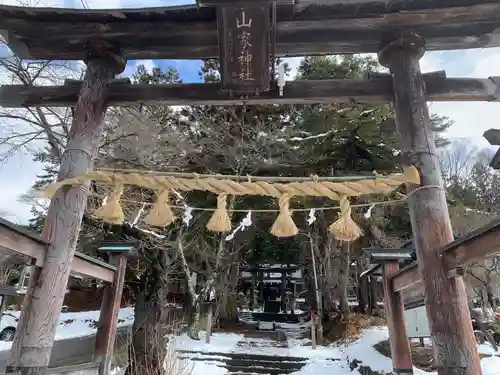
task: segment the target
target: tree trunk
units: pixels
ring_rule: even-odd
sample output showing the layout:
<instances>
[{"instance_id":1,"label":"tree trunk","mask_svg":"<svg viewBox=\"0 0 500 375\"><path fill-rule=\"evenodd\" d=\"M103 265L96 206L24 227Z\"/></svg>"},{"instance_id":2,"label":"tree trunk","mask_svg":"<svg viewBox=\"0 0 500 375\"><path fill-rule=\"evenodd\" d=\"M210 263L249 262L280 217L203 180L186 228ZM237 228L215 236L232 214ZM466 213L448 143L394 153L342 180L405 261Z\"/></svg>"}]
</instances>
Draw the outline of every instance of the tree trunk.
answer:
<instances>
[{"instance_id":1,"label":"tree trunk","mask_svg":"<svg viewBox=\"0 0 500 375\"><path fill-rule=\"evenodd\" d=\"M237 303L237 295L238 271L240 260L240 246L238 246L233 252L231 256L231 263L229 266L229 270L224 277L226 281L222 287L223 289L221 300L221 306L219 312L219 322L220 326L236 324L238 320Z\"/></svg>"},{"instance_id":2,"label":"tree trunk","mask_svg":"<svg viewBox=\"0 0 500 375\"><path fill-rule=\"evenodd\" d=\"M324 301L325 301L324 307L325 311L332 312L338 312L339 288L339 284L340 266L341 264L338 250L336 247L336 240L328 233L326 242L324 244L324 257L323 268L322 266L324 277L319 279L322 280ZM315 239L315 248L318 259L322 259L319 256L319 252L317 244L317 239Z\"/></svg>"},{"instance_id":3,"label":"tree trunk","mask_svg":"<svg viewBox=\"0 0 500 375\"><path fill-rule=\"evenodd\" d=\"M165 307L166 306L168 266L166 252L156 249L147 251L148 265L141 277L136 292L135 317L132 329L132 338L129 347L129 364L126 375L159 375L164 373L163 362L166 354L167 342L166 335L168 326L177 323L169 320L168 311Z\"/></svg>"},{"instance_id":4,"label":"tree trunk","mask_svg":"<svg viewBox=\"0 0 500 375\"><path fill-rule=\"evenodd\" d=\"M350 312L348 297L349 274L350 268L350 243L345 243L341 245L340 261L339 278L339 287L338 289L340 305L340 310L344 319L346 319Z\"/></svg>"},{"instance_id":5,"label":"tree trunk","mask_svg":"<svg viewBox=\"0 0 500 375\"><path fill-rule=\"evenodd\" d=\"M42 237L49 242L43 269L38 267L33 272L23 305L23 309L13 344L6 371L32 375L46 373L62 306L88 195L88 183L84 186L67 186L60 188L51 200ZM125 60L120 56L110 51L107 46L93 44L88 47L94 50L89 51L85 79L74 112L74 116L66 149L62 156L58 180L84 175L91 170L100 144L103 132L103 118L106 107L106 92L111 79L125 68Z\"/></svg>"},{"instance_id":6,"label":"tree trunk","mask_svg":"<svg viewBox=\"0 0 500 375\"><path fill-rule=\"evenodd\" d=\"M494 297L494 291L493 284L491 276L491 272L487 271L486 276L486 291L488 303L489 304L491 308L496 309L496 305Z\"/></svg>"},{"instance_id":7,"label":"tree trunk","mask_svg":"<svg viewBox=\"0 0 500 375\"><path fill-rule=\"evenodd\" d=\"M193 272L187 279L188 299L187 297L188 305L187 309L188 313L188 325L187 329L190 337L195 340L200 340L199 333L200 328L199 325L201 309L202 296L196 296L197 275Z\"/></svg>"},{"instance_id":8,"label":"tree trunk","mask_svg":"<svg viewBox=\"0 0 500 375\"><path fill-rule=\"evenodd\" d=\"M192 339L199 340L199 331L198 327L199 315L199 303L198 298L196 295L196 285L197 279L195 273L192 273L185 257L182 239L182 234L179 234L177 241L177 251L180 257L185 281L186 281L187 291L186 301L187 305L185 307L187 311L188 321L188 325L187 329L189 335Z\"/></svg>"},{"instance_id":9,"label":"tree trunk","mask_svg":"<svg viewBox=\"0 0 500 375\"><path fill-rule=\"evenodd\" d=\"M370 303L369 292L370 294L369 278L364 276L363 278L359 278L357 294L358 294L359 313L363 314L367 314L370 307ZM369 261L365 258L363 258L358 260L357 265L358 276L368 268Z\"/></svg>"},{"instance_id":10,"label":"tree trunk","mask_svg":"<svg viewBox=\"0 0 500 375\"><path fill-rule=\"evenodd\" d=\"M453 235L437 152L426 100L424 82L420 71L419 60L424 54L424 41L416 34L408 33L384 47L379 55L381 63L388 65L393 79L394 103L398 131L401 136L402 146L401 154L404 165L417 165L421 176L421 187L408 197L408 203L420 275L424 287L426 308L432 337L437 370L439 375L480 375L481 371L478 353L470 319L464 283L462 277L448 278L439 250L453 240Z\"/></svg>"}]
</instances>

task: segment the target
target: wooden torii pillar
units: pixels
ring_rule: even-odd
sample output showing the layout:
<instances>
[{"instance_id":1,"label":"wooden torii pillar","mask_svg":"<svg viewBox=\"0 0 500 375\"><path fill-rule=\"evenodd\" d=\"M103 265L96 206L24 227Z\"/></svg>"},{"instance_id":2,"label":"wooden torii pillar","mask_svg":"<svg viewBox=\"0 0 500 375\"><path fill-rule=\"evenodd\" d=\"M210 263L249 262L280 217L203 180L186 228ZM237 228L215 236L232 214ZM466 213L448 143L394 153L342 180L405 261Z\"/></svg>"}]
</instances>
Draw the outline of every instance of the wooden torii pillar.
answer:
<instances>
[{"instance_id":1,"label":"wooden torii pillar","mask_svg":"<svg viewBox=\"0 0 500 375\"><path fill-rule=\"evenodd\" d=\"M468 310L466 292L462 278L449 276L437 251L453 240L453 235L433 133L431 128L422 75L420 70L419 61L425 51L425 42L418 34L408 33L384 45L379 54L379 60L382 65L389 67L393 80L394 103L397 127L402 141L402 161L404 165L415 165L421 173L422 186L410 194L408 202L414 240L418 261L418 267L425 292L425 302L432 338L438 375L480 375L481 371L478 353Z\"/></svg>"},{"instance_id":2,"label":"wooden torii pillar","mask_svg":"<svg viewBox=\"0 0 500 375\"><path fill-rule=\"evenodd\" d=\"M88 184L84 186L66 186L60 189L51 200L42 237L50 243L43 267L36 267L31 279L23 304L23 308L8 362L6 373L19 372L24 375L33 375L46 374L65 293L88 195ZM106 108L107 89L111 80L125 69L126 61L120 49L99 40L87 43L86 74L75 109L69 139L61 161L58 180L84 175L91 170L100 145L104 127L103 119Z\"/></svg>"}]
</instances>

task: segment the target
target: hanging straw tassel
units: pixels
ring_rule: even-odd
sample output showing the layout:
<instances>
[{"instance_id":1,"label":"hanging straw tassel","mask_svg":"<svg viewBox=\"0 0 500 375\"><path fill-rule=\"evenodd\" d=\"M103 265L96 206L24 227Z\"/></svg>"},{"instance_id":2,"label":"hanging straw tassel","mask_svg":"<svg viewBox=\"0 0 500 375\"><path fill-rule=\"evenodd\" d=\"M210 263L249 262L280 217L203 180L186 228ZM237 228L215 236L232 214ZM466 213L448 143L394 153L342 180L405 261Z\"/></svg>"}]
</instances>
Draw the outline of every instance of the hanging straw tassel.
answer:
<instances>
[{"instance_id":1,"label":"hanging straw tassel","mask_svg":"<svg viewBox=\"0 0 500 375\"><path fill-rule=\"evenodd\" d=\"M123 184L119 184L114 187L112 192L105 198L105 202L99 209L94 212L94 216L101 218L104 220L113 224L122 224L124 220L124 214L122 209L120 205L120 199L124 188Z\"/></svg>"},{"instance_id":2,"label":"hanging straw tassel","mask_svg":"<svg viewBox=\"0 0 500 375\"><path fill-rule=\"evenodd\" d=\"M217 208L209 221L206 226L209 231L218 232L227 232L231 230L231 221L228 212L226 208L227 200L227 194L223 193L217 197Z\"/></svg>"},{"instance_id":3,"label":"hanging straw tassel","mask_svg":"<svg viewBox=\"0 0 500 375\"><path fill-rule=\"evenodd\" d=\"M173 223L176 218L173 213L169 205L170 189L165 189L159 194L156 202L148 214L144 219L144 222L148 225L156 227L165 227Z\"/></svg>"},{"instance_id":4,"label":"hanging straw tassel","mask_svg":"<svg viewBox=\"0 0 500 375\"><path fill-rule=\"evenodd\" d=\"M358 225L354 221L351 216L351 207L348 198L345 196L341 198L340 205L340 211L339 217L337 221L330 225L329 230L335 237L337 240L350 242L355 240L359 238L362 234L362 232Z\"/></svg>"},{"instance_id":5,"label":"hanging straw tassel","mask_svg":"<svg viewBox=\"0 0 500 375\"><path fill-rule=\"evenodd\" d=\"M298 230L291 216L292 215L289 209L290 200L290 196L285 193L279 199L279 206L280 210L279 214L270 231L270 233L277 237L290 237L298 234Z\"/></svg>"},{"instance_id":6,"label":"hanging straw tassel","mask_svg":"<svg viewBox=\"0 0 500 375\"><path fill-rule=\"evenodd\" d=\"M420 174L418 170L415 166L412 166L404 168L404 172L403 174L406 182L418 185L422 184L421 183Z\"/></svg>"}]
</instances>

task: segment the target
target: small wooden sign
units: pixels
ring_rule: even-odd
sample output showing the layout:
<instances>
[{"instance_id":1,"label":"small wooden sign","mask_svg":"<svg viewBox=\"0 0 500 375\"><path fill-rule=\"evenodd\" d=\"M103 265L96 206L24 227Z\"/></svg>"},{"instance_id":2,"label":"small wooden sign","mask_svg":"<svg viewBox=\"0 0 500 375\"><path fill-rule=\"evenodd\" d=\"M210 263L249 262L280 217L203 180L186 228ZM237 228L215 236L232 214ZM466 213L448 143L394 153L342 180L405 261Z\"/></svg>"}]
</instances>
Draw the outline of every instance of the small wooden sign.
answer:
<instances>
[{"instance_id":1,"label":"small wooden sign","mask_svg":"<svg viewBox=\"0 0 500 375\"><path fill-rule=\"evenodd\" d=\"M242 93L257 93L269 90L270 82L270 57L271 5L269 1L257 1L250 4L244 2L235 4L218 6L218 23L219 49L222 89L231 90Z\"/></svg>"}]
</instances>

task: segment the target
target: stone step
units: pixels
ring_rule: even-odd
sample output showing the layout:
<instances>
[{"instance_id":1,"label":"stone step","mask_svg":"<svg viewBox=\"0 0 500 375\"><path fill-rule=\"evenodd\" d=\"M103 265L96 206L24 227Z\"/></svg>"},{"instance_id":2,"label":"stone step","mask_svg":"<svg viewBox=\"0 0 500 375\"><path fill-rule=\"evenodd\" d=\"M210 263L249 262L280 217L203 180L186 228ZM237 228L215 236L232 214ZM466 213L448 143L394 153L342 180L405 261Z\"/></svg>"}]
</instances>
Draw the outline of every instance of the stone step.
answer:
<instances>
[{"instance_id":1,"label":"stone step","mask_svg":"<svg viewBox=\"0 0 500 375\"><path fill-rule=\"evenodd\" d=\"M306 365L306 362L288 361L282 361L273 359L266 360L244 359L239 359L223 360L227 365L233 367L259 367L281 369L288 369L299 370Z\"/></svg>"},{"instance_id":2,"label":"stone step","mask_svg":"<svg viewBox=\"0 0 500 375\"><path fill-rule=\"evenodd\" d=\"M246 358L244 359L232 359L222 358L218 356L211 357L211 356L196 357L186 356L178 356L179 359L184 360L188 359L194 361L216 361L224 363L228 366L241 367L260 367L282 369L291 369L298 370L304 366L306 362L289 361L269 360L258 360Z\"/></svg>"},{"instance_id":3,"label":"stone step","mask_svg":"<svg viewBox=\"0 0 500 375\"><path fill-rule=\"evenodd\" d=\"M258 361L264 361L268 360L273 361L299 362L306 362L310 359L303 357L293 357L270 355L265 355L248 353L227 353L215 352L197 351L181 350L177 350L177 353L182 354L200 354L206 356L226 357L233 359L248 359ZM337 359L328 359L331 360L339 360Z\"/></svg>"},{"instance_id":4,"label":"stone step","mask_svg":"<svg viewBox=\"0 0 500 375\"><path fill-rule=\"evenodd\" d=\"M269 368L261 367L249 367L225 366L227 369L229 374L239 373L248 375L249 374L261 374L278 375L289 374L298 370L292 369Z\"/></svg>"}]
</instances>

